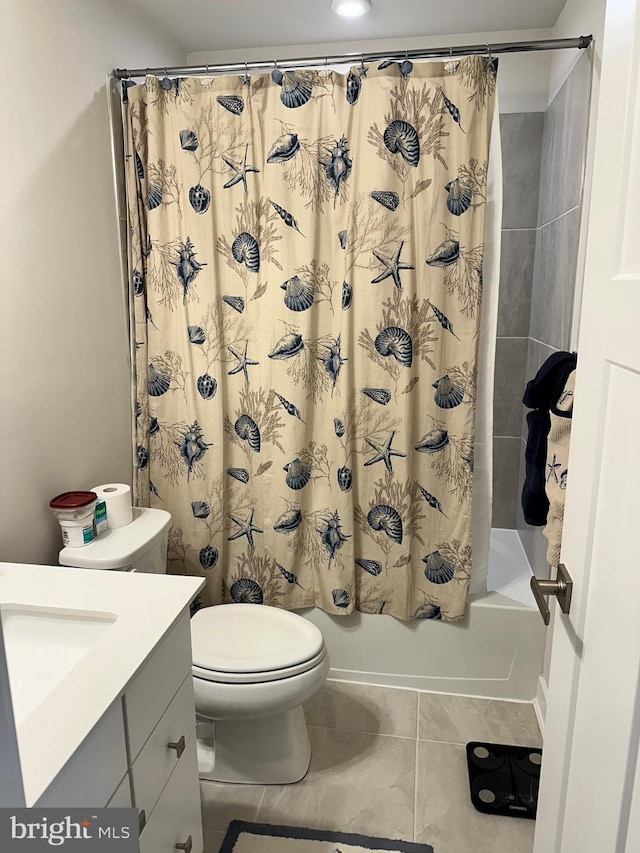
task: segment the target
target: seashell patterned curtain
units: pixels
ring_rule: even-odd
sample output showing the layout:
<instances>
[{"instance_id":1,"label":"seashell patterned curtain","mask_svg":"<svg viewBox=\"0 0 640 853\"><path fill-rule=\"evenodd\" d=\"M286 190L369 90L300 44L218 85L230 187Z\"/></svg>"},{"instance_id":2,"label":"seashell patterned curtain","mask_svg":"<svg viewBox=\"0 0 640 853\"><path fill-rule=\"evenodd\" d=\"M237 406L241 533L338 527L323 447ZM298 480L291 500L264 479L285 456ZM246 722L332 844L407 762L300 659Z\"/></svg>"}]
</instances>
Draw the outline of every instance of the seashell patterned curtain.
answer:
<instances>
[{"instance_id":1,"label":"seashell patterned curtain","mask_svg":"<svg viewBox=\"0 0 640 853\"><path fill-rule=\"evenodd\" d=\"M291 609L316 605L331 614L384 613L404 620L429 618L456 621L463 618L471 568L471 515L476 378L488 155L496 75L495 63L482 56L441 63L384 63L379 67L355 66L345 75L329 71L275 71L265 76L157 79L123 87L129 241L130 295L137 438L136 503L166 508L173 515L168 558L171 572L206 576L208 583L197 605L251 601Z\"/></svg>"}]
</instances>

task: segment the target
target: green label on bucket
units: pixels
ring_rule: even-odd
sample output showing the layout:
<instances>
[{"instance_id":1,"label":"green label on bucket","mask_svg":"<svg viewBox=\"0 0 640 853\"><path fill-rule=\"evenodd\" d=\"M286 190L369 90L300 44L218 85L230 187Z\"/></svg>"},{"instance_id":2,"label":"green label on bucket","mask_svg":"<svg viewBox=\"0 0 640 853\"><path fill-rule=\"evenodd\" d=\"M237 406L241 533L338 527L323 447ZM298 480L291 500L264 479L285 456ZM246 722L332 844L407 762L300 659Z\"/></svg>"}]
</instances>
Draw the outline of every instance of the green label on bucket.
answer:
<instances>
[{"instance_id":1,"label":"green label on bucket","mask_svg":"<svg viewBox=\"0 0 640 853\"><path fill-rule=\"evenodd\" d=\"M83 528L83 544L87 544L93 541L94 537L93 524L89 526Z\"/></svg>"}]
</instances>

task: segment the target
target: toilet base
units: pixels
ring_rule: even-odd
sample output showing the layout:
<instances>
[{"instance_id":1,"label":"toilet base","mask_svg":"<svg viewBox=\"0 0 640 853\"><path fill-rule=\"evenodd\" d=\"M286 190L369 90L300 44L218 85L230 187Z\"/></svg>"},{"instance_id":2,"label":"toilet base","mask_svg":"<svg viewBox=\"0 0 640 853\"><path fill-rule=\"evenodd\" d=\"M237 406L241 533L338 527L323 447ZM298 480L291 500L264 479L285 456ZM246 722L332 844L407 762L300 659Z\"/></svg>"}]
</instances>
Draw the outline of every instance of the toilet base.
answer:
<instances>
[{"instance_id":1,"label":"toilet base","mask_svg":"<svg viewBox=\"0 0 640 853\"><path fill-rule=\"evenodd\" d=\"M306 775L311 760L311 748L303 708L299 705L287 711L266 717L234 720L210 720L199 717L196 730L199 777L204 780L246 784L286 784L298 782Z\"/></svg>"}]
</instances>

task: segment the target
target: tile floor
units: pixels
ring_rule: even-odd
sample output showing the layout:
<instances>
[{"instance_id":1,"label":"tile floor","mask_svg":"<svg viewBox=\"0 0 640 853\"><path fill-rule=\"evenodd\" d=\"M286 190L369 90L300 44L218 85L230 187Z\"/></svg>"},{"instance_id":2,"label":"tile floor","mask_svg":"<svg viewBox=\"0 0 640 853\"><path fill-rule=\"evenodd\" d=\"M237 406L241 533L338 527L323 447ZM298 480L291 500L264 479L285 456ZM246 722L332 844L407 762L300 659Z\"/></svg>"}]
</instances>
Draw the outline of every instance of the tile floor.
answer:
<instances>
[{"instance_id":1,"label":"tile floor","mask_svg":"<svg viewBox=\"0 0 640 853\"><path fill-rule=\"evenodd\" d=\"M470 803L464 745L471 740L541 746L541 738L533 709L529 704L464 697L330 681L306 707L313 753L309 774L299 783L287 786L241 786L201 782L202 810L206 853L217 853L231 819L316 827L431 843L436 853L531 853L534 823L528 820L479 814Z\"/></svg>"}]
</instances>

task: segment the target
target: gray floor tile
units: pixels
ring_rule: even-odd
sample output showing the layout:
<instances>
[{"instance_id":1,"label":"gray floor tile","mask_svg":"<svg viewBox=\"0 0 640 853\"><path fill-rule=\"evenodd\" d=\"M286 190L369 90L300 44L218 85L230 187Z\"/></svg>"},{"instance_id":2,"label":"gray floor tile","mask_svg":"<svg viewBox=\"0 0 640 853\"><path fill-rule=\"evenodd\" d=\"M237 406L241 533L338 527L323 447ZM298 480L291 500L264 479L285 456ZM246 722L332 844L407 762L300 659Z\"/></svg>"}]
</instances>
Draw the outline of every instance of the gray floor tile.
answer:
<instances>
[{"instance_id":1,"label":"gray floor tile","mask_svg":"<svg viewBox=\"0 0 640 853\"><path fill-rule=\"evenodd\" d=\"M342 732L336 729L309 727L313 751L310 771L302 781L290 786L267 786L257 819L262 822L305 826L412 840L413 836L415 770L415 741L366 733Z\"/></svg>"},{"instance_id":2,"label":"gray floor tile","mask_svg":"<svg viewBox=\"0 0 640 853\"><path fill-rule=\"evenodd\" d=\"M423 741L418 743L416 812L416 842L432 844L437 853L531 853L533 846L534 821L516 818L486 815L475 810L469 798L465 748L456 745Z\"/></svg>"},{"instance_id":3,"label":"gray floor tile","mask_svg":"<svg viewBox=\"0 0 640 853\"><path fill-rule=\"evenodd\" d=\"M357 731L391 735L412 738L416 737L418 695L416 691L334 681L327 681L324 688L304 707L308 725L333 728L348 731Z\"/></svg>"},{"instance_id":4,"label":"gray floor tile","mask_svg":"<svg viewBox=\"0 0 640 853\"><path fill-rule=\"evenodd\" d=\"M541 746L541 736L532 704L432 693L420 693L418 729L420 739L462 744L472 741L479 741L530 746Z\"/></svg>"},{"instance_id":5,"label":"gray floor tile","mask_svg":"<svg viewBox=\"0 0 640 853\"><path fill-rule=\"evenodd\" d=\"M255 819L265 788L260 786L210 782L201 780L200 787L203 826L208 829L221 831L226 830L230 821L235 819L251 821Z\"/></svg>"},{"instance_id":6,"label":"gray floor tile","mask_svg":"<svg viewBox=\"0 0 640 853\"><path fill-rule=\"evenodd\" d=\"M227 832L205 829L203 830L204 839L204 853L219 853L220 848Z\"/></svg>"}]
</instances>

